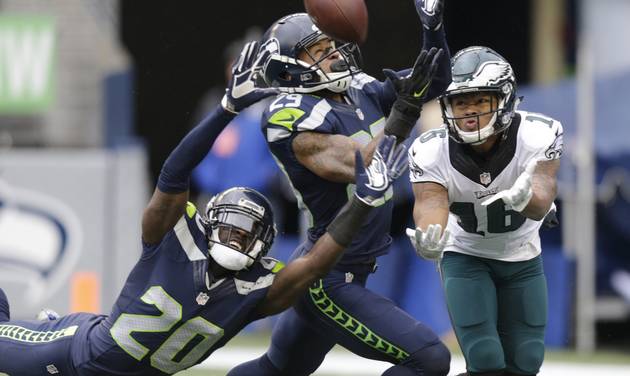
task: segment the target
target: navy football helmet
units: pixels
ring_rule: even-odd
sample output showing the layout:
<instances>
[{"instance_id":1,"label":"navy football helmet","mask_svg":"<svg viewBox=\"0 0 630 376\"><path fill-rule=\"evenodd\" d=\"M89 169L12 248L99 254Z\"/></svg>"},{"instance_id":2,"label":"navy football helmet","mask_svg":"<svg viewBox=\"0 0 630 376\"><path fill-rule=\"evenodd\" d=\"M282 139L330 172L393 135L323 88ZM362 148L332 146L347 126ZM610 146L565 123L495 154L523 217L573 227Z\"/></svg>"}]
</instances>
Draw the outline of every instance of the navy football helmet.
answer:
<instances>
[{"instance_id":1,"label":"navy football helmet","mask_svg":"<svg viewBox=\"0 0 630 376\"><path fill-rule=\"evenodd\" d=\"M250 188L234 187L216 195L208 202L202 222L205 228L208 242L210 256L220 265L229 270L237 271L247 268L267 254L273 242L276 232L271 205L264 195Z\"/></svg>"},{"instance_id":2,"label":"navy football helmet","mask_svg":"<svg viewBox=\"0 0 630 376\"><path fill-rule=\"evenodd\" d=\"M472 46L459 51L452 59L452 82L440 99L443 118L448 127L450 137L460 143L477 144L482 143L492 135L503 132L510 126L520 100L516 95L516 80L511 65L500 55L488 47ZM455 121L465 117L455 118L451 106L451 100L458 95L476 92L491 92L497 95L498 101L496 108L489 113L494 113L488 125L481 129L478 121L477 123L478 130L468 132L460 130Z\"/></svg>"},{"instance_id":3,"label":"navy football helmet","mask_svg":"<svg viewBox=\"0 0 630 376\"><path fill-rule=\"evenodd\" d=\"M306 13L298 13L284 17L273 24L264 35L261 50L266 47L271 53L269 58L261 64L262 77L267 85L289 93L309 93L324 90L340 93L348 89L353 75L360 72L359 64L361 59L359 50L357 45L353 43L344 43L336 41L321 32ZM334 47L318 59L311 56L314 63L308 63L299 59L301 51L308 53L308 47L326 38L331 39ZM340 58L331 65L332 72L325 72L319 64L337 52Z\"/></svg>"}]
</instances>

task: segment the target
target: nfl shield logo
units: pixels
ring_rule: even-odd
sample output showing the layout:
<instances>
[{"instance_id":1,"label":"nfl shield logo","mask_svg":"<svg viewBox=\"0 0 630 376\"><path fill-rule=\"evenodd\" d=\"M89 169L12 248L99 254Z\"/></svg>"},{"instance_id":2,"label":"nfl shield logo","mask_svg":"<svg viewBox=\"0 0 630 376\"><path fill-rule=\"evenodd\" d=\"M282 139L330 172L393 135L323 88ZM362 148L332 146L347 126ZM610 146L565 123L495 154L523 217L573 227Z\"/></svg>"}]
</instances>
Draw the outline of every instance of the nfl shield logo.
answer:
<instances>
[{"instance_id":1,"label":"nfl shield logo","mask_svg":"<svg viewBox=\"0 0 630 376\"><path fill-rule=\"evenodd\" d=\"M492 179L491 174L487 172L483 172L485 173L480 174L480 181L483 185L487 185L491 183Z\"/></svg>"},{"instance_id":2,"label":"nfl shield logo","mask_svg":"<svg viewBox=\"0 0 630 376\"><path fill-rule=\"evenodd\" d=\"M347 283L351 283L353 281L354 277L353 273L349 272L346 272L345 275L345 282Z\"/></svg>"},{"instance_id":3,"label":"nfl shield logo","mask_svg":"<svg viewBox=\"0 0 630 376\"><path fill-rule=\"evenodd\" d=\"M196 302L200 305L205 306L209 299L209 297L206 293L202 292L200 293L199 293L196 299Z\"/></svg>"}]
</instances>

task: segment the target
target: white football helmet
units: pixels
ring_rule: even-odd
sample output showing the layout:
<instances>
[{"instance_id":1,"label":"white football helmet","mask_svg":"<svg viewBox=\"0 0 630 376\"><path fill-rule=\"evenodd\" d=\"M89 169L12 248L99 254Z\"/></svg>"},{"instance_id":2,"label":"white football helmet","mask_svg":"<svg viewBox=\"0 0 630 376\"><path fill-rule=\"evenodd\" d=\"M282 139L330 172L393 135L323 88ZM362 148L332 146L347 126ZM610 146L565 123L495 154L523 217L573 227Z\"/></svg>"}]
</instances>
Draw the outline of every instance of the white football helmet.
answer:
<instances>
[{"instance_id":1,"label":"white football helmet","mask_svg":"<svg viewBox=\"0 0 630 376\"><path fill-rule=\"evenodd\" d=\"M448 127L450 137L459 143L474 144L482 143L491 136L505 131L510 125L516 111L520 99L516 97L516 79L511 65L500 55L488 47L473 46L464 49L456 53L452 60L452 81L445 92L439 99L441 106L443 118ZM458 95L467 94L476 92L491 92L497 94L498 102L496 109L490 112L494 113L487 126L481 128L480 122L477 120L477 131L463 131L457 126L456 121L465 117L455 118L451 106L451 100ZM476 115L486 115L488 113Z\"/></svg>"}]
</instances>

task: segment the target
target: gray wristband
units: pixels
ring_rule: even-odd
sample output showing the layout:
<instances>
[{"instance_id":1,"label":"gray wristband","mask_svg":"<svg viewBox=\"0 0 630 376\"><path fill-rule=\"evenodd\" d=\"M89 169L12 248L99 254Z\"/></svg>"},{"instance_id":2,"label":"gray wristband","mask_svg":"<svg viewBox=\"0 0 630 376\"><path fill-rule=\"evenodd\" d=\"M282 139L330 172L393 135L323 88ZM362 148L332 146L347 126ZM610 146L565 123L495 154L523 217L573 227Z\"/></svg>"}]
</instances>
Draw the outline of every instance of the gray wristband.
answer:
<instances>
[{"instance_id":1,"label":"gray wristband","mask_svg":"<svg viewBox=\"0 0 630 376\"><path fill-rule=\"evenodd\" d=\"M406 139L415 125L420 115L420 109L406 104L403 102L399 102L400 98L394 104L387 120L384 131L385 135L392 135L396 136L398 144L399 143Z\"/></svg>"},{"instance_id":2,"label":"gray wristband","mask_svg":"<svg viewBox=\"0 0 630 376\"><path fill-rule=\"evenodd\" d=\"M354 194L352 200L347 203L340 211L335 218L330 224L327 229L328 233L337 243L345 248L345 247L349 246L353 238L365 221L372 207L359 199Z\"/></svg>"}]
</instances>

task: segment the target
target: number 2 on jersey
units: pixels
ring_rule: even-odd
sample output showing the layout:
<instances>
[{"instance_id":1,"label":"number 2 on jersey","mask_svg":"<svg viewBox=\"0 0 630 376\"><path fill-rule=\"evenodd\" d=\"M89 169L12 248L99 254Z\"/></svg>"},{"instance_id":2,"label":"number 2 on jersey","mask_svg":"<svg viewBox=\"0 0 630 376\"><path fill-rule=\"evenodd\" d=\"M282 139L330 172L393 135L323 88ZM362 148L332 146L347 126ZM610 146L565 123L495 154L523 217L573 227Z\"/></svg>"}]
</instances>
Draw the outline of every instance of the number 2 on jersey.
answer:
<instances>
[{"instance_id":1,"label":"number 2 on jersey","mask_svg":"<svg viewBox=\"0 0 630 376\"><path fill-rule=\"evenodd\" d=\"M513 210L506 210L505 204L502 200L498 200L487 206L487 233L504 233L514 231L522 226L526 219L522 214ZM473 203L465 202L453 202L450 207L450 211L459 217L458 223L466 232L473 233L485 236L485 232L478 230L478 220L476 216Z\"/></svg>"},{"instance_id":2,"label":"number 2 on jersey","mask_svg":"<svg viewBox=\"0 0 630 376\"><path fill-rule=\"evenodd\" d=\"M288 94L286 95L282 95L272 102L269 108L272 112L280 108L289 107L299 107L302 99L302 94Z\"/></svg>"},{"instance_id":3,"label":"number 2 on jersey","mask_svg":"<svg viewBox=\"0 0 630 376\"><path fill-rule=\"evenodd\" d=\"M171 334L152 355L150 359L151 366L165 373L172 374L197 364L201 358L223 335L223 329L207 321L201 317L197 316L187 321ZM144 303L155 306L162 314L158 316L122 313L110 330L112 337L120 347L132 357L140 361L150 352L148 348L139 343L130 335L134 332L145 333L161 333L170 331L182 318L182 306L159 286L153 286L140 298ZM181 354L193 340L197 340L191 349L187 349L187 353Z\"/></svg>"}]
</instances>

